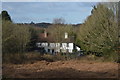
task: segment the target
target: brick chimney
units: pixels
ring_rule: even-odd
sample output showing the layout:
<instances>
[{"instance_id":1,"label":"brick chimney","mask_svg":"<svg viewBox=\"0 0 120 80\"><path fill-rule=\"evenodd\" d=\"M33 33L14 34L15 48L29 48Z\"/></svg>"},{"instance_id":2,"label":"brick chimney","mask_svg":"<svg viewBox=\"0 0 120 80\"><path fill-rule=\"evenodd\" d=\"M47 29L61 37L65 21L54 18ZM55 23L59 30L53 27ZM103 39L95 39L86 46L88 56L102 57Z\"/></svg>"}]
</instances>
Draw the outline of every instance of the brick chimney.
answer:
<instances>
[{"instance_id":1,"label":"brick chimney","mask_svg":"<svg viewBox=\"0 0 120 80\"><path fill-rule=\"evenodd\" d=\"M47 32L45 28L44 33L44 38L47 38Z\"/></svg>"}]
</instances>

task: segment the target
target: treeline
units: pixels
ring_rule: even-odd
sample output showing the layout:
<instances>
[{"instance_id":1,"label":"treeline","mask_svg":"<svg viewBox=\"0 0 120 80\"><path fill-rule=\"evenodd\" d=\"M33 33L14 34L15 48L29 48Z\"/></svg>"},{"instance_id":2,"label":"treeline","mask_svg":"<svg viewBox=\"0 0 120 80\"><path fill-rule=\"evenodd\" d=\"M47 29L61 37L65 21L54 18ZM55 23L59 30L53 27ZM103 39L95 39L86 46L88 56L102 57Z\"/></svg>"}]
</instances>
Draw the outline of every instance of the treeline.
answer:
<instances>
[{"instance_id":1,"label":"treeline","mask_svg":"<svg viewBox=\"0 0 120 80\"><path fill-rule=\"evenodd\" d=\"M116 16L118 16L117 9L116 9L118 5L117 4L119 3L115 3L111 4L99 4L96 6L94 6L92 12L91 10L91 14L81 26L77 34L77 38L76 43L80 45L82 49L89 53L92 53L96 55L103 56L107 58L116 59L118 58L118 55L117 50L119 41L118 38L119 33L118 30L118 20L117 22L118 17ZM112 5L114 6L111 6Z\"/></svg>"},{"instance_id":2,"label":"treeline","mask_svg":"<svg viewBox=\"0 0 120 80\"><path fill-rule=\"evenodd\" d=\"M73 27L73 26L69 24L65 24L65 20L61 18L57 18L53 20L53 24L47 28L48 34L49 32L50 37L52 37L52 41L61 43L64 42L75 42L76 32L76 31L78 27ZM67 33L68 37L69 38L65 39L65 33Z\"/></svg>"},{"instance_id":3,"label":"treeline","mask_svg":"<svg viewBox=\"0 0 120 80\"><path fill-rule=\"evenodd\" d=\"M1 21L2 19L2 52L5 53L22 53L24 52L33 50L35 47L36 42L38 34L37 29L34 29L34 28L30 26L22 25L14 24L10 16L7 12L8 11L2 11L1 15L0 16L2 17Z\"/></svg>"}]
</instances>

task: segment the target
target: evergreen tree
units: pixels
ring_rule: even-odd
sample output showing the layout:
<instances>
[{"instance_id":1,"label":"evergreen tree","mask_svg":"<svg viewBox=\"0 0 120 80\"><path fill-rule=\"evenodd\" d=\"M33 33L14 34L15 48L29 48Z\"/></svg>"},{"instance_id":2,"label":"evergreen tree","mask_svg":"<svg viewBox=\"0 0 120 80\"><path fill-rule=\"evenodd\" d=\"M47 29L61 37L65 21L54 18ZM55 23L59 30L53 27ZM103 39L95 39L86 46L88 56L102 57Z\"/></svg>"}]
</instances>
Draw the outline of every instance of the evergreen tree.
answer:
<instances>
[{"instance_id":1,"label":"evergreen tree","mask_svg":"<svg viewBox=\"0 0 120 80\"><path fill-rule=\"evenodd\" d=\"M105 55L110 55L110 52L115 52L115 47L117 43L118 39L117 36L118 38L118 34L117 30L118 28L117 23L114 19L114 12L110 9L104 5L100 4L97 5L97 6L93 8L92 13L86 20L85 23L80 27L77 37L78 35L77 40L78 38L77 42L80 46L81 44L81 47L87 51L97 52L99 53L103 53Z\"/></svg>"},{"instance_id":2,"label":"evergreen tree","mask_svg":"<svg viewBox=\"0 0 120 80\"><path fill-rule=\"evenodd\" d=\"M2 16L2 20L11 21L12 22L11 18L7 11L2 11L1 16Z\"/></svg>"}]
</instances>

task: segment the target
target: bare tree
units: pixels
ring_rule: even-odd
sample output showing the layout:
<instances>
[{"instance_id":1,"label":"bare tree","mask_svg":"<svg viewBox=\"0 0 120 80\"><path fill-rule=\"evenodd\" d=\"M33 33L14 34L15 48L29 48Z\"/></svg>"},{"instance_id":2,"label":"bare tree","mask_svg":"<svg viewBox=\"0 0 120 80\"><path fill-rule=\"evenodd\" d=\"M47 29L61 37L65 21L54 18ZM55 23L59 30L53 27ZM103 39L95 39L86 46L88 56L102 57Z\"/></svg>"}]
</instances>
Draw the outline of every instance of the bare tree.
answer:
<instances>
[{"instance_id":1,"label":"bare tree","mask_svg":"<svg viewBox=\"0 0 120 80\"><path fill-rule=\"evenodd\" d=\"M56 18L53 20L53 24L64 24L65 22L66 21L62 18Z\"/></svg>"}]
</instances>

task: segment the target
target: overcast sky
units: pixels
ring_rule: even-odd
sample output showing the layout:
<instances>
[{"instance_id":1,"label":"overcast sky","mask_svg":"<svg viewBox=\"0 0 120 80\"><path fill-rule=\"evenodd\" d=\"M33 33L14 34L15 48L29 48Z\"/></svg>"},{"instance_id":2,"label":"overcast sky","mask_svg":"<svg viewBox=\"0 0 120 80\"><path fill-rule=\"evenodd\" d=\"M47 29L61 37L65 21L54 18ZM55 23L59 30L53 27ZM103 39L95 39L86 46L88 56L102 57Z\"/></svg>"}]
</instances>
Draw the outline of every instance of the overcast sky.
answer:
<instances>
[{"instance_id":1,"label":"overcast sky","mask_svg":"<svg viewBox=\"0 0 120 80\"><path fill-rule=\"evenodd\" d=\"M32 21L36 23L43 22L51 22L49 23L53 22L53 19L56 18L64 18L66 23L74 24L83 23L86 18L91 14L91 11L94 5L98 4L97 3L89 2L2 2L2 10L7 10L10 15L12 19L15 23L30 23Z\"/></svg>"}]
</instances>

